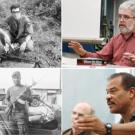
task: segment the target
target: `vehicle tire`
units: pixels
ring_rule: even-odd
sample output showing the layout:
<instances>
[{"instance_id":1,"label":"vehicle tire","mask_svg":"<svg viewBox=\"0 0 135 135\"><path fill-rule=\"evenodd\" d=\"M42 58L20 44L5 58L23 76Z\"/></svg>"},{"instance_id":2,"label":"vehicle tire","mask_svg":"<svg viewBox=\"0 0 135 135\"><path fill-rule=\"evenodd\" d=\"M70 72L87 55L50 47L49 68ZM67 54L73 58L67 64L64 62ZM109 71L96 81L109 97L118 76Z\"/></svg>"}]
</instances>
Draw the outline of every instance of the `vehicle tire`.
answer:
<instances>
[{"instance_id":1,"label":"vehicle tire","mask_svg":"<svg viewBox=\"0 0 135 135\"><path fill-rule=\"evenodd\" d=\"M33 98L31 105L33 107L38 107L40 104L39 100L37 98Z\"/></svg>"}]
</instances>

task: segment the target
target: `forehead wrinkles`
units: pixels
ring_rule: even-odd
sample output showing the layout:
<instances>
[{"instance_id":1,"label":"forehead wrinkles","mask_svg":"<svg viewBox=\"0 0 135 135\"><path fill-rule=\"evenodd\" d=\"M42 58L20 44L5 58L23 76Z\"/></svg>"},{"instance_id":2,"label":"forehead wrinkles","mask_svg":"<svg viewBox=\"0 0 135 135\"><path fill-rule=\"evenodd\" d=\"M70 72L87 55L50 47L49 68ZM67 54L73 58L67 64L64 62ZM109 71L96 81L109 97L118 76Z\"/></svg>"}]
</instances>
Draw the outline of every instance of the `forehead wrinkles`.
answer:
<instances>
[{"instance_id":1,"label":"forehead wrinkles","mask_svg":"<svg viewBox=\"0 0 135 135\"><path fill-rule=\"evenodd\" d=\"M116 77L112 79L109 80L107 85L107 89L110 89L114 87L118 87L122 85L122 78L123 77L120 76Z\"/></svg>"}]
</instances>

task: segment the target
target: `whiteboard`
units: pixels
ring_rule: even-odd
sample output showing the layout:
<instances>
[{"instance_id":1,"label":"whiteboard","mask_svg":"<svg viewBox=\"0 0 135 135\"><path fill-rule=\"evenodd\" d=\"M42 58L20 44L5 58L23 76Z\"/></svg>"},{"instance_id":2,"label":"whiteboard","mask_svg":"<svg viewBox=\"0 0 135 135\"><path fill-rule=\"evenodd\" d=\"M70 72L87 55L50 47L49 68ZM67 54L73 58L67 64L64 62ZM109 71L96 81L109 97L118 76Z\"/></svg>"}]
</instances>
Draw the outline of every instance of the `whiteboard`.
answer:
<instances>
[{"instance_id":1,"label":"whiteboard","mask_svg":"<svg viewBox=\"0 0 135 135\"><path fill-rule=\"evenodd\" d=\"M101 4L101 0L62 0L62 37L65 38L70 38L68 37L75 38L99 38L100 34L100 20Z\"/></svg>"}]
</instances>

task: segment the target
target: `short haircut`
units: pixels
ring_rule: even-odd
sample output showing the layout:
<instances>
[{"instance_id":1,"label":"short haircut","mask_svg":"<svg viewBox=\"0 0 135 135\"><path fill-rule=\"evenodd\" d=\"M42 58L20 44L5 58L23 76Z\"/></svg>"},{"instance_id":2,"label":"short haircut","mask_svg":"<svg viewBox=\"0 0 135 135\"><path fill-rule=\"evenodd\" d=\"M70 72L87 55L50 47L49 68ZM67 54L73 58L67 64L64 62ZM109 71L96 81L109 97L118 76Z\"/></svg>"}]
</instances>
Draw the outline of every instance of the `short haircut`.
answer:
<instances>
[{"instance_id":1,"label":"short haircut","mask_svg":"<svg viewBox=\"0 0 135 135\"><path fill-rule=\"evenodd\" d=\"M91 108L90 116L91 115L95 115L95 112L93 108Z\"/></svg>"},{"instance_id":2,"label":"short haircut","mask_svg":"<svg viewBox=\"0 0 135 135\"><path fill-rule=\"evenodd\" d=\"M126 9L130 9L134 17L135 17L135 0L128 0L124 2L119 6L119 10Z\"/></svg>"},{"instance_id":3,"label":"short haircut","mask_svg":"<svg viewBox=\"0 0 135 135\"><path fill-rule=\"evenodd\" d=\"M21 75L19 71L15 71L12 75L12 78L15 78L19 76L20 78L21 76Z\"/></svg>"},{"instance_id":4,"label":"short haircut","mask_svg":"<svg viewBox=\"0 0 135 135\"><path fill-rule=\"evenodd\" d=\"M131 74L123 72L119 73L116 73L111 75L108 79L109 80L111 80L115 78L120 77L122 78L121 85L123 86L124 90L127 90L132 87L135 87L135 76L134 76Z\"/></svg>"},{"instance_id":5,"label":"short haircut","mask_svg":"<svg viewBox=\"0 0 135 135\"><path fill-rule=\"evenodd\" d=\"M20 10L20 5L18 4L14 4L12 5L11 5L10 9L11 13L13 9L19 8Z\"/></svg>"}]
</instances>

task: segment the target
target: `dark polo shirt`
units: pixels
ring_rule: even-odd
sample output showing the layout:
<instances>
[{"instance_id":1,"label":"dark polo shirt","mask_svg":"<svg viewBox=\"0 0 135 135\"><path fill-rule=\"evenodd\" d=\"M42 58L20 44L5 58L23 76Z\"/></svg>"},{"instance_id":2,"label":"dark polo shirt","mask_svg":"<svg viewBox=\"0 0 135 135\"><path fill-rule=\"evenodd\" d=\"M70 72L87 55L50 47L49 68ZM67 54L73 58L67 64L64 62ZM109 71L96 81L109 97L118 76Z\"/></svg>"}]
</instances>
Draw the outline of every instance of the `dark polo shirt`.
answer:
<instances>
[{"instance_id":1,"label":"dark polo shirt","mask_svg":"<svg viewBox=\"0 0 135 135\"><path fill-rule=\"evenodd\" d=\"M130 119L130 123L131 122L135 121L135 111ZM122 119L121 118L120 123L124 123L124 120Z\"/></svg>"}]
</instances>

